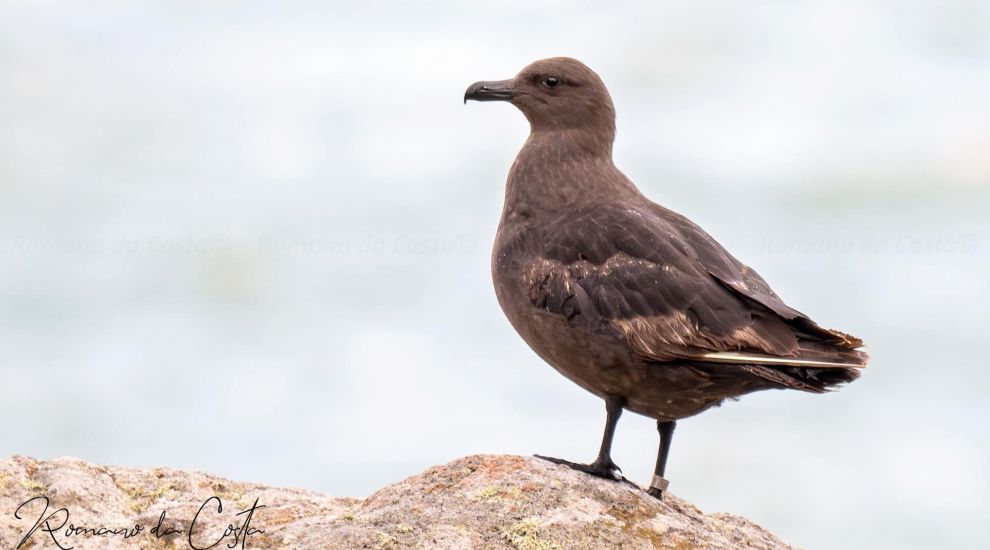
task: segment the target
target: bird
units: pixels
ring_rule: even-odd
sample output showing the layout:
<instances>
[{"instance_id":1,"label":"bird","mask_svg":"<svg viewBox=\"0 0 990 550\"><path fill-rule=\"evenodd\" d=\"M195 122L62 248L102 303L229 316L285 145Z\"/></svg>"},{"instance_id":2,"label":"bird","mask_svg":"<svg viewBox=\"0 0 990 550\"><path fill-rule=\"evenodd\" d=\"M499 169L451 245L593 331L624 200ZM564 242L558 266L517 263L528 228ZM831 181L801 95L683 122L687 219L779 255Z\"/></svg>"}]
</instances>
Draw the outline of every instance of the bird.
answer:
<instances>
[{"instance_id":1,"label":"bird","mask_svg":"<svg viewBox=\"0 0 990 550\"><path fill-rule=\"evenodd\" d=\"M588 464L539 455L535 456L602 478L628 482L611 457L612 439L623 410L656 419L660 441L654 473L646 492L661 501L670 484L665 472L676 422L753 392L777 388L822 393L857 379L869 360L860 338L822 326L784 302L758 273L741 262L690 219L648 199L613 163L612 152L616 129L614 104L600 76L582 62L565 56L534 61L508 80L474 82L467 88L463 101L499 101L513 104L530 123L530 133L508 172L503 207L492 250L491 269L497 301L514 329L536 354L565 377L605 401L606 421L598 457Z\"/></svg>"}]
</instances>

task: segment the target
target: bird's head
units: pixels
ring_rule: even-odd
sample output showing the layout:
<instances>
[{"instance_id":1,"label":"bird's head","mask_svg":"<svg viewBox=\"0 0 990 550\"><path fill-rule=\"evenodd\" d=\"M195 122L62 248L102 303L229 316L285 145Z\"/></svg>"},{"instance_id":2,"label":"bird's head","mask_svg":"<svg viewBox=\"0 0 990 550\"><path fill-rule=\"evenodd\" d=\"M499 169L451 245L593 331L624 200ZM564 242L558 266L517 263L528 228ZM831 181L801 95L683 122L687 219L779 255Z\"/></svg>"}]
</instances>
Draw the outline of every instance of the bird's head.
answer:
<instances>
[{"instance_id":1,"label":"bird's head","mask_svg":"<svg viewBox=\"0 0 990 550\"><path fill-rule=\"evenodd\" d=\"M489 101L508 101L522 111L529 121L533 132L567 129L585 129L614 135L615 112L611 98L601 78L593 71L578 60L565 57L554 57L533 62L511 79L498 81L482 81L472 84L465 92L464 100Z\"/></svg>"}]
</instances>

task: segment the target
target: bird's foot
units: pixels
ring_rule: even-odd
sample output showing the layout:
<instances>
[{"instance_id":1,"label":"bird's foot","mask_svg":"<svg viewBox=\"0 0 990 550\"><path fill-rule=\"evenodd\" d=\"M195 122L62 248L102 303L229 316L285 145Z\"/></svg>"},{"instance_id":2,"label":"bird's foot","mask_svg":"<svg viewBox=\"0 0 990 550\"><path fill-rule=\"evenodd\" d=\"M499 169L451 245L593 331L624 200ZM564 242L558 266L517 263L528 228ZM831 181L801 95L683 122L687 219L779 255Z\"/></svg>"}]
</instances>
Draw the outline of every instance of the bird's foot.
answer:
<instances>
[{"instance_id":1,"label":"bird's foot","mask_svg":"<svg viewBox=\"0 0 990 550\"><path fill-rule=\"evenodd\" d=\"M661 476L654 475L647 493L651 496L662 501L664 493L669 485L669 481Z\"/></svg>"},{"instance_id":2,"label":"bird's foot","mask_svg":"<svg viewBox=\"0 0 990 550\"><path fill-rule=\"evenodd\" d=\"M637 486L623 476L619 467L610 460L606 461L597 460L590 464L577 463L558 458L550 457L537 454L534 456L540 459L557 464L563 465L575 470L608 480L620 482L636 487Z\"/></svg>"},{"instance_id":3,"label":"bird's foot","mask_svg":"<svg viewBox=\"0 0 990 550\"><path fill-rule=\"evenodd\" d=\"M590 464L577 463L558 458L545 456L537 454L535 457L549 462L566 466L572 469L606 479L618 481L626 479L621 474L621 469L611 461L596 461Z\"/></svg>"}]
</instances>

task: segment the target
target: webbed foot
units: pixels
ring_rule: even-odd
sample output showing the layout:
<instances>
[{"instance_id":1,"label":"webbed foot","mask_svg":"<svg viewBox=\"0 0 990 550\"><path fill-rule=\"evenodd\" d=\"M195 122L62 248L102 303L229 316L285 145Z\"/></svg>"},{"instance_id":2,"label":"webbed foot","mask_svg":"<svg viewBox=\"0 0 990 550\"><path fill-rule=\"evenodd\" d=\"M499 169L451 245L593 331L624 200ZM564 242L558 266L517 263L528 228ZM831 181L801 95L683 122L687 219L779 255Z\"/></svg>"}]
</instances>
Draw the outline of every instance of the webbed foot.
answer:
<instances>
[{"instance_id":1,"label":"webbed foot","mask_svg":"<svg viewBox=\"0 0 990 550\"><path fill-rule=\"evenodd\" d=\"M590 464L577 463L558 458L550 457L537 454L535 457L550 462L566 466L572 469L605 479L625 483L636 488L640 488L630 481L621 474L621 469L610 460L606 461L601 461L597 460Z\"/></svg>"}]
</instances>

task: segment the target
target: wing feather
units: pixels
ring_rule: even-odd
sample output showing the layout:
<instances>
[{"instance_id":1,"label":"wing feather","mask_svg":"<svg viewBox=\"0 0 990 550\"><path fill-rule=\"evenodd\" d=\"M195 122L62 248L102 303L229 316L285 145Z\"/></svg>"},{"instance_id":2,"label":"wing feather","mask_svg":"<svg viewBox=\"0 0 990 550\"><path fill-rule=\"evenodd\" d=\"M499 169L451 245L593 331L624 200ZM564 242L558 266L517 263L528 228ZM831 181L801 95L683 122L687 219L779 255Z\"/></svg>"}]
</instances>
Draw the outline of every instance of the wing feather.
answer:
<instances>
[{"instance_id":1,"label":"wing feather","mask_svg":"<svg viewBox=\"0 0 990 550\"><path fill-rule=\"evenodd\" d=\"M856 349L863 342L844 333L821 328L808 317L785 304L760 276L734 258L706 233L684 217L658 206L655 211L644 211L602 206L562 218L534 240L540 248L537 258L524 268L533 304L563 316L570 323L583 323L594 330L609 330L623 335L636 352L653 361L684 359L735 364L753 364L784 367L843 368L866 366L866 354Z\"/></svg>"}]
</instances>

